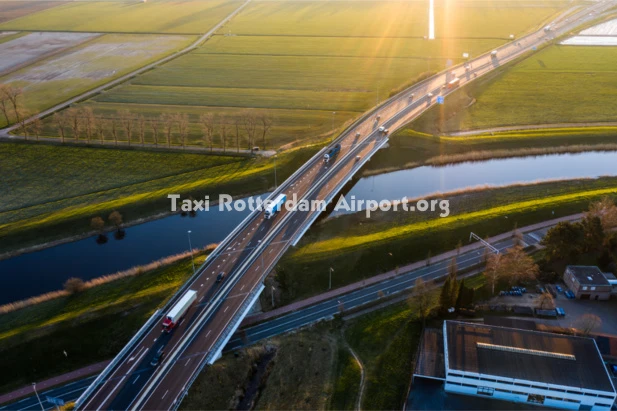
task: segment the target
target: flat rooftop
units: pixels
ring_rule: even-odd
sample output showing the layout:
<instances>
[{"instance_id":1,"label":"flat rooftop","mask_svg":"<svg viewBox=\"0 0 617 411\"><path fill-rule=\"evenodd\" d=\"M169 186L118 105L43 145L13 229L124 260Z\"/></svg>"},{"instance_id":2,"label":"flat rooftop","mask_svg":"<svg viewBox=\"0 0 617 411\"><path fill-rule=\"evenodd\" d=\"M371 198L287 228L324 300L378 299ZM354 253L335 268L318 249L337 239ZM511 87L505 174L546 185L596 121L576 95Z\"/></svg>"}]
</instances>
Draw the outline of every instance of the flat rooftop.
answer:
<instances>
[{"instance_id":1,"label":"flat rooftop","mask_svg":"<svg viewBox=\"0 0 617 411\"><path fill-rule=\"evenodd\" d=\"M446 321L448 360L449 369L522 380L609 392L615 392L595 343L592 339L527 330L507 328L453 321Z\"/></svg>"},{"instance_id":2,"label":"flat rooftop","mask_svg":"<svg viewBox=\"0 0 617 411\"><path fill-rule=\"evenodd\" d=\"M566 270L572 272L578 281L582 285L610 285L604 274L598 267L594 266L579 266L571 265L566 267Z\"/></svg>"},{"instance_id":3,"label":"flat rooftop","mask_svg":"<svg viewBox=\"0 0 617 411\"><path fill-rule=\"evenodd\" d=\"M443 335L443 330L441 329L425 328L419 351L419 354L416 363L416 367L414 372L414 376L444 380L445 380L445 367L444 358Z\"/></svg>"}]
</instances>

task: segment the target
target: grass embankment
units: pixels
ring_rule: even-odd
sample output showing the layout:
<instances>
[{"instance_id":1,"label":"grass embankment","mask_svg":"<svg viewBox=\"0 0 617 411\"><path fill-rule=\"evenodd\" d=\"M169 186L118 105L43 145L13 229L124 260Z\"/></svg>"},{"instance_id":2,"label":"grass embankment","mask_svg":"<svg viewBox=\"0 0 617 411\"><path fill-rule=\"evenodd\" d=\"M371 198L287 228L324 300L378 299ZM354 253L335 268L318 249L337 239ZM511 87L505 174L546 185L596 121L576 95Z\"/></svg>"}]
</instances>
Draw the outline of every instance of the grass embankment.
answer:
<instances>
[{"instance_id":1,"label":"grass embankment","mask_svg":"<svg viewBox=\"0 0 617 411\"><path fill-rule=\"evenodd\" d=\"M152 314L156 308L162 306L167 300L192 274L191 259L187 257L162 267L89 288L77 294L51 299L0 316L0 369L4 370L0 378L0 391L6 391L104 360L111 358L123 347ZM206 256L202 253L196 257L196 264L201 264ZM66 358L63 351L67 352Z\"/></svg>"},{"instance_id":2,"label":"grass embankment","mask_svg":"<svg viewBox=\"0 0 617 411\"><path fill-rule=\"evenodd\" d=\"M425 4L419 3L365 1L337 2L310 1L301 3L269 2L252 2L211 39L196 50L85 102L98 117L117 118L119 109L129 109L134 116L143 115L149 119L159 119L161 114L189 113L188 143L192 145L203 145L199 114L215 113L227 116L227 146L235 146L235 118L242 109L256 110L272 118L273 124L266 140L266 147L280 147L295 141L309 141L332 134L333 130L340 127L422 73L442 70L447 61L461 62L464 51L476 55L503 44L511 33L518 34L530 30L561 10L567 4L561 2L536 5L526 2L508 2L507 12L485 1L460 7L446 2L437 2L436 16L438 31L448 41L428 42L422 38L426 32ZM56 128L48 120L44 134L57 137ZM223 146L222 133L217 129L214 138L215 147ZM247 132L240 126L242 146L247 146ZM253 144L264 145L260 137ZM151 141L150 129L145 137Z\"/></svg>"},{"instance_id":3,"label":"grass embankment","mask_svg":"<svg viewBox=\"0 0 617 411\"><path fill-rule=\"evenodd\" d=\"M34 13L18 18L0 24L0 30L64 31L109 32L132 33L162 33L195 34L204 33L242 4L241 1L219 0L197 1L184 1L180 3L169 0L156 0L152 1L128 4L121 2L85 2L71 3Z\"/></svg>"},{"instance_id":4,"label":"grass embankment","mask_svg":"<svg viewBox=\"0 0 617 411\"><path fill-rule=\"evenodd\" d=\"M274 159L202 155L130 150L8 143L0 145L0 171L5 176L0 183L0 191L6 193L0 212L0 251L8 251L90 231L89 221L94 216L99 215L105 218L114 210L119 210L127 222L170 211L170 204L167 195L173 193L200 199L209 194L212 201L220 194L241 195L265 192L274 186ZM310 147L288 151L277 158L277 174L280 182L285 179L321 147Z\"/></svg>"},{"instance_id":5,"label":"grass embankment","mask_svg":"<svg viewBox=\"0 0 617 411\"><path fill-rule=\"evenodd\" d=\"M465 130L484 129L503 126L515 126L532 124L586 123L616 121L617 117L612 109L613 91L616 85L617 50L604 47L584 47L555 45L547 48L522 61L509 70L499 69L493 73L449 95L444 105L431 110L411 125L414 129L432 134L440 134Z\"/></svg>"},{"instance_id":6,"label":"grass embankment","mask_svg":"<svg viewBox=\"0 0 617 411\"><path fill-rule=\"evenodd\" d=\"M390 139L389 149L379 150L363 170L363 175L370 175L425 165L436 165L467 161L474 161L501 158L564 153L571 153L596 150L600 151L615 150L617 146L617 135L612 127L600 127L573 129L554 129L532 130L460 137L433 136L412 130L413 124L409 128L403 129Z\"/></svg>"},{"instance_id":7,"label":"grass embankment","mask_svg":"<svg viewBox=\"0 0 617 411\"><path fill-rule=\"evenodd\" d=\"M617 197L617 178L602 178L595 180L581 180L554 182L489 189L450 196L437 197L450 199L450 216L443 218L437 216L442 211L420 213L400 212L380 212L367 219L363 213L342 216L324 222L312 228L296 248L285 255L277 267L277 278L282 288L281 300L286 303L325 291L328 285L329 268L333 267L332 286L339 287L412 262L426 259L428 251L433 255L454 249L459 241L465 243L468 239L470 230L481 236L500 234L513 229L515 225L522 226L584 211L591 201L599 199L604 196Z\"/></svg>"}]
</instances>

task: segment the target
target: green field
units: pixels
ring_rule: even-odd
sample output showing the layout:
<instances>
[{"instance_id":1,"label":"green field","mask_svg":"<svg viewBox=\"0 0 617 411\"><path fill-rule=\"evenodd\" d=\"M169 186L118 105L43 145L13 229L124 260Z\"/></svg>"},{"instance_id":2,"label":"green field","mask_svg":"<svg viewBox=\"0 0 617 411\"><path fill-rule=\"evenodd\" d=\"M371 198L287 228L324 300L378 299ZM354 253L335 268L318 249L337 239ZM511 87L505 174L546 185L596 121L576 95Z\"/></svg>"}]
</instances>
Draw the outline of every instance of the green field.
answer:
<instances>
[{"instance_id":1,"label":"green field","mask_svg":"<svg viewBox=\"0 0 617 411\"><path fill-rule=\"evenodd\" d=\"M111 32L130 33L156 33L197 34L206 32L241 4L241 1L229 0L150 0L146 1L85 1L73 2L5 22L0 25L0 30L63 31Z\"/></svg>"},{"instance_id":2,"label":"green field","mask_svg":"<svg viewBox=\"0 0 617 411\"><path fill-rule=\"evenodd\" d=\"M495 235L512 230L516 223L519 227L586 210L589 203L605 196L617 197L617 177L607 177L594 180L576 180L497 188L448 196L450 203L450 216L443 218L437 216L442 211L420 213L398 212L382 212L367 219L363 213L340 216L313 227L303 238L297 247L286 254L277 267L276 277L281 285L283 303L287 303L326 291L328 284L328 268L333 267L336 274L332 276L332 287L340 287L426 258L429 251L434 255L454 249L459 241L466 243L470 230L483 237Z\"/></svg>"},{"instance_id":3,"label":"green field","mask_svg":"<svg viewBox=\"0 0 617 411\"><path fill-rule=\"evenodd\" d=\"M112 210L120 210L126 222L169 211L168 193L174 193L201 198L207 194L214 197L221 193L240 195L264 192L274 186L273 159L152 152L136 150L116 150L112 148L92 148L11 143L5 143L0 146L0 166L7 176L0 185L8 196L0 215L0 250L7 251L90 231L89 220L96 215L107 216ZM278 157L278 178L284 179L321 147L292 150Z\"/></svg>"},{"instance_id":4,"label":"green field","mask_svg":"<svg viewBox=\"0 0 617 411\"><path fill-rule=\"evenodd\" d=\"M617 117L613 108L614 90L617 85L617 49L609 47L552 46L528 58L511 68L462 89L447 98L444 106L438 110L432 110L410 126L415 129L433 134L447 133L462 130L483 129L502 126L534 124L583 123L615 121Z\"/></svg>"},{"instance_id":5,"label":"green field","mask_svg":"<svg viewBox=\"0 0 617 411\"><path fill-rule=\"evenodd\" d=\"M0 23L2 23L46 9L64 4L66 2L60 1L0 1Z\"/></svg>"},{"instance_id":6,"label":"green field","mask_svg":"<svg viewBox=\"0 0 617 411\"><path fill-rule=\"evenodd\" d=\"M497 5L484 1L463 2L456 5L444 2L437 4L438 40L425 41L427 3L400 1L299 2L255 1L219 30L217 34L198 49L104 93L87 102L98 116L113 117L116 108L130 109L136 116L147 112L148 118L159 118L160 113L189 113L190 123L188 141L192 144L203 144L197 113L232 111L256 109L272 118L273 126L265 143L266 147L282 147L288 143L323 138L388 96L392 90L411 82L423 73L443 70L448 62L459 63L464 52L476 55L503 44L510 34L519 34L533 29L565 7L567 3L555 2L533 4L523 1L513 1ZM289 129L280 115L291 117L296 110L295 128ZM49 122L44 135L55 136L57 132ZM217 131L214 145L221 147L222 139ZM491 23L479 25L484 19Z\"/></svg>"},{"instance_id":7,"label":"green field","mask_svg":"<svg viewBox=\"0 0 617 411\"><path fill-rule=\"evenodd\" d=\"M334 2L318 1L294 2L276 1L272 2L258 1L253 3L227 26L226 32L241 35L289 35L312 36L366 36L382 38L387 37L424 37L428 31L428 1L352 1ZM557 2L507 1L501 2L483 1L460 1L436 0L435 5L435 24L436 38L488 37L506 39L511 34L517 35L539 25L569 3Z\"/></svg>"}]
</instances>

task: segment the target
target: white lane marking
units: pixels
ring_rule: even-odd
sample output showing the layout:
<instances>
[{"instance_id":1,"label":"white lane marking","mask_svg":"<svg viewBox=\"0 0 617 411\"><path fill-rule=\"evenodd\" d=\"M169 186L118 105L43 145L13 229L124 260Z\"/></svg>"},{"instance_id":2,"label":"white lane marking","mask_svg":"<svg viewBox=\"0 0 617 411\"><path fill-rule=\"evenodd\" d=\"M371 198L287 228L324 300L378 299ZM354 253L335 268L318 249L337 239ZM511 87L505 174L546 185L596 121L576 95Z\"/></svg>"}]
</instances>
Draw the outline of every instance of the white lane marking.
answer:
<instances>
[{"instance_id":1,"label":"white lane marking","mask_svg":"<svg viewBox=\"0 0 617 411\"><path fill-rule=\"evenodd\" d=\"M206 335L205 337L206 339L211 332L211 330L209 330Z\"/></svg>"},{"instance_id":2,"label":"white lane marking","mask_svg":"<svg viewBox=\"0 0 617 411\"><path fill-rule=\"evenodd\" d=\"M131 374L133 370L139 363L141 359L146 354L147 350L144 350L140 357L138 359L135 363L131 366L126 374L122 376L118 382L103 401L102 401L101 405L106 404L109 399L122 383L126 376ZM100 409L99 407L97 410Z\"/></svg>"},{"instance_id":3,"label":"white lane marking","mask_svg":"<svg viewBox=\"0 0 617 411\"><path fill-rule=\"evenodd\" d=\"M242 291L244 289L245 285L242 285L241 289L239 290Z\"/></svg>"},{"instance_id":4,"label":"white lane marking","mask_svg":"<svg viewBox=\"0 0 617 411\"><path fill-rule=\"evenodd\" d=\"M224 313L228 310L229 306L227 306L224 311Z\"/></svg>"},{"instance_id":5,"label":"white lane marking","mask_svg":"<svg viewBox=\"0 0 617 411\"><path fill-rule=\"evenodd\" d=\"M137 353L133 356L129 358L128 362L131 362L135 359L135 356L140 356L139 355L141 352L145 347L146 346L142 346Z\"/></svg>"},{"instance_id":6,"label":"white lane marking","mask_svg":"<svg viewBox=\"0 0 617 411\"><path fill-rule=\"evenodd\" d=\"M161 399L164 399L167 394L169 391L170 390L166 390L164 394Z\"/></svg>"},{"instance_id":7,"label":"white lane marking","mask_svg":"<svg viewBox=\"0 0 617 411\"><path fill-rule=\"evenodd\" d=\"M190 357L185 364L185 367L188 365L191 359Z\"/></svg>"},{"instance_id":8,"label":"white lane marking","mask_svg":"<svg viewBox=\"0 0 617 411\"><path fill-rule=\"evenodd\" d=\"M135 379L132 384L134 385L140 377L141 375L142 374L138 375Z\"/></svg>"}]
</instances>

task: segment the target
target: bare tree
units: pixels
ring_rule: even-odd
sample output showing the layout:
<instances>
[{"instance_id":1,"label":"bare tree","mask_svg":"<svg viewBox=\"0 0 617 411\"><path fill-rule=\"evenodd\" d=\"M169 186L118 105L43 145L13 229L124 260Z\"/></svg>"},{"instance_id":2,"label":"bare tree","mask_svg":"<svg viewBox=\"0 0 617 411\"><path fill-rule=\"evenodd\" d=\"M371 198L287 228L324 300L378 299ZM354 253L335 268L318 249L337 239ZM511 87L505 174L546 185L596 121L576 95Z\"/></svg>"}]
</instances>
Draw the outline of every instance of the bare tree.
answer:
<instances>
[{"instance_id":1,"label":"bare tree","mask_svg":"<svg viewBox=\"0 0 617 411\"><path fill-rule=\"evenodd\" d=\"M272 119L264 113L261 113L259 117L259 121L261 122L262 128L262 140L263 148L265 151L266 147L266 136L268 132L272 126Z\"/></svg>"},{"instance_id":2,"label":"bare tree","mask_svg":"<svg viewBox=\"0 0 617 411\"><path fill-rule=\"evenodd\" d=\"M88 107L83 107L81 110L81 114L83 121L86 134L87 141L90 142L95 132L96 124L96 119L93 112L92 108Z\"/></svg>"},{"instance_id":3,"label":"bare tree","mask_svg":"<svg viewBox=\"0 0 617 411\"><path fill-rule=\"evenodd\" d=\"M80 114L79 110L74 108L70 108L72 109L68 109L66 113L69 119L69 127L71 128L74 140L79 140L79 135L81 131L81 121Z\"/></svg>"},{"instance_id":4,"label":"bare tree","mask_svg":"<svg viewBox=\"0 0 617 411\"><path fill-rule=\"evenodd\" d=\"M227 118L223 116L220 116L219 119L218 123L221 139L223 152L227 151L226 150L227 127Z\"/></svg>"},{"instance_id":5,"label":"bare tree","mask_svg":"<svg viewBox=\"0 0 617 411\"><path fill-rule=\"evenodd\" d=\"M161 117L161 120L164 125L165 130L166 134L166 142L168 147L170 147L172 135L174 124L174 116L168 113L164 113Z\"/></svg>"},{"instance_id":6,"label":"bare tree","mask_svg":"<svg viewBox=\"0 0 617 411\"><path fill-rule=\"evenodd\" d=\"M617 227L617 207L611 198L605 197L599 201L592 203L587 214L587 216L600 218L601 223L604 230L610 230Z\"/></svg>"},{"instance_id":7,"label":"bare tree","mask_svg":"<svg viewBox=\"0 0 617 411\"><path fill-rule=\"evenodd\" d=\"M0 110L5 118L5 119L7 126L10 124L10 101L8 98L8 93L6 89L10 86L0 84Z\"/></svg>"},{"instance_id":8,"label":"bare tree","mask_svg":"<svg viewBox=\"0 0 617 411\"><path fill-rule=\"evenodd\" d=\"M150 126L152 130L152 134L155 146L156 145L158 145L158 137L160 126L160 122L156 119L151 119L149 122Z\"/></svg>"},{"instance_id":9,"label":"bare tree","mask_svg":"<svg viewBox=\"0 0 617 411\"><path fill-rule=\"evenodd\" d=\"M484 271L484 275L486 278L488 283L491 288L492 295L496 294L495 293L495 287L503 274L501 260L501 254L488 254L486 258L486 266Z\"/></svg>"},{"instance_id":10,"label":"bare tree","mask_svg":"<svg viewBox=\"0 0 617 411\"><path fill-rule=\"evenodd\" d=\"M29 128L30 124L27 120L30 114L26 111L24 109L18 108L17 112L18 114L17 118L19 118L20 131L23 133L25 139L27 140L29 133Z\"/></svg>"},{"instance_id":11,"label":"bare tree","mask_svg":"<svg viewBox=\"0 0 617 411\"><path fill-rule=\"evenodd\" d=\"M129 146L131 146L132 133L133 127L133 118L131 114L128 110L123 110L118 114L120 114L120 118L122 126L124 129L128 143Z\"/></svg>"},{"instance_id":12,"label":"bare tree","mask_svg":"<svg viewBox=\"0 0 617 411\"><path fill-rule=\"evenodd\" d=\"M56 113L53 115L53 119L56 125L58 132L59 133L61 138L61 142L64 143L66 135L67 119L65 113Z\"/></svg>"},{"instance_id":13,"label":"bare tree","mask_svg":"<svg viewBox=\"0 0 617 411\"><path fill-rule=\"evenodd\" d=\"M146 121L143 115L139 115L138 120L138 134L141 145L144 146L145 140L145 133Z\"/></svg>"},{"instance_id":14,"label":"bare tree","mask_svg":"<svg viewBox=\"0 0 617 411\"><path fill-rule=\"evenodd\" d=\"M188 115L186 114L177 114L176 116L176 120L178 128L178 131L182 147L185 148L188 131Z\"/></svg>"},{"instance_id":15,"label":"bare tree","mask_svg":"<svg viewBox=\"0 0 617 411\"><path fill-rule=\"evenodd\" d=\"M31 128L32 132L36 138L37 142L38 141L42 131L42 122L40 118L41 117L35 117L31 123Z\"/></svg>"},{"instance_id":16,"label":"bare tree","mask_svg":"<svg viewBox=\"0 0 617 411\"><path fill-rule=\"evenodd\" d=\"M110 130L116 146L118 143L118 128L115 117L109 120L110 122Z\"/></svg>"},{"instance_id":17,"label":"bare tree","mask_svg":"<svg viewBox=\"0 0 617 411\"><path fill-rule=\"evenodd\" d=\"M208 144L212 153L213 149L213 138L215 126L217 120L215 115L211 113L205 114L200 114L200 122L202 127L204 142Z\"/></svg>"},{"instance_id":18,"label":"bare tree","mask_svg":"<svg viewBox=\"0 0 617 411\"><path fill-rule=\"evenodd\" d=\"M122 226L123 221L123 217L118 211L114 211L109 215L108 220L117 228L115 229L120 230Z\"/></svg>"},{"instance_id":19,"label":"bare tree","mask_svg":"<svg viewBox=\"0 0 617 411\"><path fill-rule=\"evenodd\" d=\"M95 125L95 131L100 142L103 143L104 141L104 137L105 129L107 125L107 121L102 118L100 118L96 120Z\"/></svg>"},{"instance_id":20,"label":"bare tree","mask_svg":"<svg viewBox=\"0 0 617 411\"><path fill-rule=\"evenodd\" d=\"M602 322L598 316L593 314L588 313L582 315L575 321L574 325L582 334L586 336L590 334L594 330L601 326Z\"/></svg>"},{"instance_id":21,"label":"bare tree","mask_svg":"<svg viewBox=\"0 0 617 411\"><path fill-rule=\"evenodd\" d=\"M548 292L545 292L541 294L540 295L537 302L538 302L538 308L541 309L554 309L555 307L554 299L552 295Z\"/></svg>"},{"instance_id":22,"label":"bare tree","mask_svg":"<svg viewBox=\"0 0 617 411\"><path fill-rule=\"evenodd\" d=\"M236 138L237 147L237 151L239 154L240 150L240 130L241 120L239 117L235 117L234 122Z\"/></svg>"},{"instance_id":23,"label":"bare tree","mask_svg":"<svg viewBox=\"0 0 617 411\"><path fill-rule=\"evenodd\" d=\"M409 305L422 321L422 325L424 328L427 319L433 309L435 300L433 293L428 288L426 284L421 278L417 278L413 289L411 295L408 300Z\"/></svg>"},{"instance_id":24,"label":"bare tree","mask_svg":"<svg viewBox=\"0 0 617 411\"><path fill-rule=\"evenodd\" d=\"M535 280L540 271L538 266L533 259L533 258L526 254L521 246L515 246L508 249L502 261L503 271L507 278L510 285L515 285L525 281Z\"/></svg>"},{"instance_id":25,"label":"bare tree","mask_svg":"<svg viewBox=\"0 0 617 411\"><path fill-rule=\"evenodd\" d=\"M252 112L247 111L242 114L242 124L245 131L247 135L248 141L248 150L251 150L254 145L255 136L257 128L257 120L255 116Z\"/></svg>"},{"instance_id":26,"label":"bare tree","mask_svg":"<svg viewBox=\"0 0 617 411\"><path fill-rule=\"evenodd\" d=\"M16 122L20 122L20 101L19 97L22 95L23 91L21 88L8 85L6 85L0 90L4 95L9 102L12 108L13 112L15 116Z\"/></svg>"},{"instance_id":27,"label":"bare tree","mask_svg":"<svg viewBox=\"0 0 617 411\"><path fill-rule=\"evenodd\" d=\"M83 280L79 278L73 277L68 279L67 279L64 285L65 290L71 295L79 293L85 290L86 286Z\"/></svg>"}]
</instances>

